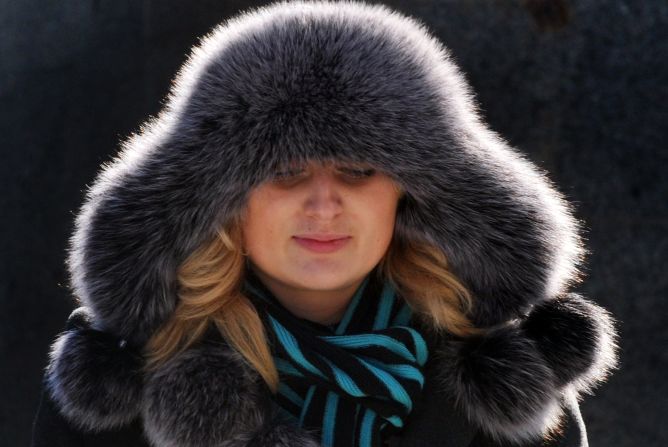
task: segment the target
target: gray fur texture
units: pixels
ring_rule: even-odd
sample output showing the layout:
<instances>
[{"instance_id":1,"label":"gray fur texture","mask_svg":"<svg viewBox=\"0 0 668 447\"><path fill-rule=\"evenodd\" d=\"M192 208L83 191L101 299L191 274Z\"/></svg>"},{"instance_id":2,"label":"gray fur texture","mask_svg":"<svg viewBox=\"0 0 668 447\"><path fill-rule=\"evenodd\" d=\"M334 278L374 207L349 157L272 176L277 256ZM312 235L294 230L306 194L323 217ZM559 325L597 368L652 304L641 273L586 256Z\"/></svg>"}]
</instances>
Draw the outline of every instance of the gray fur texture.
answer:
<instances>
[{"instance_id":1,"label":"gray fur texture","mask_svg":"<svg viewBox=\"0 0 668 447\"><path fill-rule=\"evenodd\" d=\"M90 329L74 328L54 344L49 372L50 388L66 414L91 429L120 424L141 411L149 440L159 446L224 445L314 445L308 435L274 423L267 413L266 398L251 371L226 347L206 345L185 352L148 377L138 393L134 374L117 370L131 361L109 362L107 356L128 354L114 349L114 341L96 342L101 333L140 347L171 315L177 302L175 274L178 263L244 205L248 193L284 162L331 159L368 162L397 180L407 192L398 208L397 230L403 237L430 240L444 251L452 269L476 299L472 318L477 325L498 327L486 337L444 341L438 352L443 363L442 380L471 421L494 436L513 441L536 438L559 423L558 398L567 391L591 391L617 364L613 316L586 299L568 294L568 288L578 282L584 253L579 226L570 206L545 173L486 126L478 115L471 91L443 45L420 22L381 5L343 2L281 2L246 12L219 25L198 44L178 74L164 109L124 143L118 155L100 170L77 216L67 258L73 293L91 311ZM101 388L117 396L110 403L93 397ZM98 377L86 372L89 364L110 369Z\"/></svg>"},{"instance_id":2,"label":"gray fur texture","mask_svg":"<svg viewBox=\"0 0 668 447\"><path fill-rule=\"evenodd\" d=\"M145 431L150 439L157 445L166 447L245 446L266 423L265 419L270 404L268 393L263 390L258 374L248 368L239 354L230 349L221 348L219 344L207 343L175 356L157 372L148 375L144 391L142 413ZM208 423L200 424L204 420Z\"/></svg>"}]
</instances>

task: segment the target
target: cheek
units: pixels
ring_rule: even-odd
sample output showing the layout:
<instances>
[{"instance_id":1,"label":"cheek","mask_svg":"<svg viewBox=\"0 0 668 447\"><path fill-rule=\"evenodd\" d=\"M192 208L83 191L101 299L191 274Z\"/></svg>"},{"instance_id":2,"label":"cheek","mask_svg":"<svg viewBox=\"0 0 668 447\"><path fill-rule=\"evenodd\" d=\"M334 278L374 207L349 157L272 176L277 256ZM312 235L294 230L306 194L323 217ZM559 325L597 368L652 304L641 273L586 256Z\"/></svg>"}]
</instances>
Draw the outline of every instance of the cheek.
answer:
<instances>
[{"instance_id":1,"label":"cheek","mask_svg":"<svg viewBox=\"0 0 668 447\"><path fill-rule=\"evenodd\" d=\"M384 197L383 198L370 202L364 207L365 223L363 227L367 229L367 234L366 238L373 247L368 247L382 254L387 248L394 233L394 229L396 212L396 203Z\"/></svg>"},{"instance_id":2,"label":"cheek","mask_svg":"<svg viewBox=\"0 0 668 447\"><path fill-rule=\"evenodd\" d=\"M271 226L272 221L271 216L271 210L263 196L260 195L249 199L246 216L242 229L243 237L245 245L250 249L265 245L267 239L270 239L269 235L272 231Z\"/></svg>"},{"instance_id":3,"label":"cheek","mask_svg":"<svg viewBox=\"0 0 668 447\"><path fill-rule=\"evenodd\" d=\"M246 219L242 228L244 245L253 258L272 258L281 253L289 236L287 227L288 217L291 208L289 204L270 194L260 194L249 199Z\"/></svg>"}]
</instances>

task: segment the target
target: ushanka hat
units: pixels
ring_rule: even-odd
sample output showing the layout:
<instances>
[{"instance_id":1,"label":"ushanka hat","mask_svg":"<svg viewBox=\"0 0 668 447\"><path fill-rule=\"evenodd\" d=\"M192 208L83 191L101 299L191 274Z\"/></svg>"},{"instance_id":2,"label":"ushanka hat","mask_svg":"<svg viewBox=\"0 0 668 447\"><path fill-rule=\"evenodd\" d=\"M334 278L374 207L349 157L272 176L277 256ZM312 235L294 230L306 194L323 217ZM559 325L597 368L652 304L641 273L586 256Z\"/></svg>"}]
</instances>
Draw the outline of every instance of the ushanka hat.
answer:
<instances>
[{"instance_id":1,"label":"ushanka hat","mask_svg":"<svg viewBox=\"0 0 668 447\"><path fill-rule=\"evenodd\" d=\"M566 386L577 392L590 391L616 365L614 321L605 310L568 289L577 283L584 252L580 226L567 202L541 170L481 122L467 82L445 48L420 22L381 5L341 2L283 2L245 12L221 24L201 40L178 73L164 109L124 143L119 154L98 173L78 214L67 261L73 292L82 307L53 348L48 372L48 387L64 413L86 428L103 429L127 422L157 401L147 402L146 387L138 370L141 360L122 347L141 347L172 314L177 303L176 267L245 204L249 191L271 176L278 167L288 162L331 159L368 163L397 180L405 191L397 213L397 230L407 237L429 241L444 252L451 270L474 296L475 306L470 316L477 326L495 328L489 335L443 345L443 381L468 417L490 433L513 440L533 436L554 421L556 400ZM187 352L150 380L172 379L179 367L192 367ZM206 365L243 367L240 359L228 353L223 361L210 352ZM147 431L159 439L163 430L190 431L183 421L173 427L150 426ZM230 429L232 417L220 418L216 430ZM184 386L174 396L182 398L189 388Z\"/></svg>"}]
</instances>

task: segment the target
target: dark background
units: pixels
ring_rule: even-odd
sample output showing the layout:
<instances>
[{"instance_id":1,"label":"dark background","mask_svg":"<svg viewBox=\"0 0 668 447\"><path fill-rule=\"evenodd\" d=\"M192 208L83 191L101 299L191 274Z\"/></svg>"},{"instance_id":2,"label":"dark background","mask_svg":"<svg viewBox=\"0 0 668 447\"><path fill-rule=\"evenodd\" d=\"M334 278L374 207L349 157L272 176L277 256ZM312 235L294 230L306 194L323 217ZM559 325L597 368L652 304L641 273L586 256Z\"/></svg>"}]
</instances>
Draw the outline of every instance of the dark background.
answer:
<instances>
[{"instance_id":1,"label":"dark background","mask_svg":"<svg viewBox=\"0 0 668 447\"><path fill-rule=\"evenodd\" d=\"M587 280L577 289L615 314L621 336L621 368L581 406L592 446L668 446L668 387L664 379L668 366L667 260L668 256L668 130L668 1L651 1L391 1L386 4L420 19L448 46L476 91L482 114L496 131L548 171L562 192L576 205L577 217L585 222L587 243L592 252L587 261ZM218 22L248 7L268 3L240 1L110 0L45 2L0 0L0 138L1 158L0 281L0 445L27 446L48 350L73 306L64 265L65 250L86 186L93 180L100 164L110 159L120 140L136 131L147 117L158 113L172 78L192 45Z\"/></svg>"}]
</instances>

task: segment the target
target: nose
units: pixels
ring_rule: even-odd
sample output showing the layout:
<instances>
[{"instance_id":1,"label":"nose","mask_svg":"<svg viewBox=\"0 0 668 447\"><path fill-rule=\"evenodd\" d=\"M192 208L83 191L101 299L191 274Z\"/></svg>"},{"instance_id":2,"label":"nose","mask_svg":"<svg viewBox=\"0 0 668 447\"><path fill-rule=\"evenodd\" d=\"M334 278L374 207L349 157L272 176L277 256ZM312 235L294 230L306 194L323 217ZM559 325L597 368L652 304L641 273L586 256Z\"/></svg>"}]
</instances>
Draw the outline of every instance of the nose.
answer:
<instances>
[{"instance_id":1,"label":"nose","mask_svg":"<svg viewBox=\"0 0 668 447\"><path fill-rule=\"evenodd\" d=\"M309 182L307 197L305 203L305 212L307 216L323 220L331 220L341 213L342 209L342 199L338 184L332 173L325 170L316 170Z\"/></svg>"}]
</instances>

